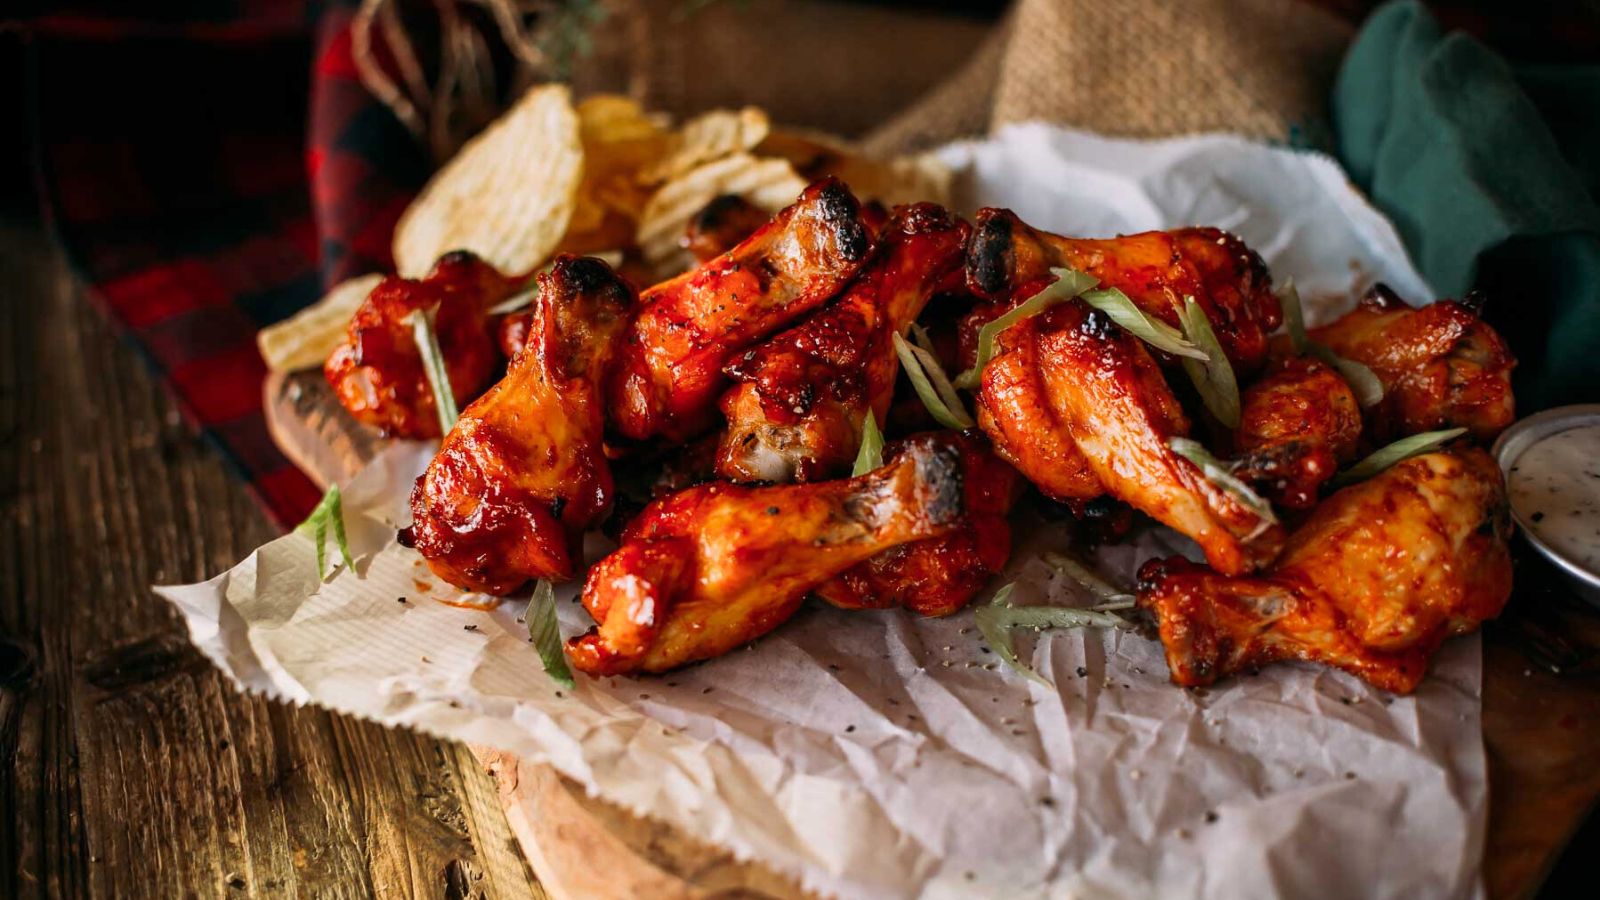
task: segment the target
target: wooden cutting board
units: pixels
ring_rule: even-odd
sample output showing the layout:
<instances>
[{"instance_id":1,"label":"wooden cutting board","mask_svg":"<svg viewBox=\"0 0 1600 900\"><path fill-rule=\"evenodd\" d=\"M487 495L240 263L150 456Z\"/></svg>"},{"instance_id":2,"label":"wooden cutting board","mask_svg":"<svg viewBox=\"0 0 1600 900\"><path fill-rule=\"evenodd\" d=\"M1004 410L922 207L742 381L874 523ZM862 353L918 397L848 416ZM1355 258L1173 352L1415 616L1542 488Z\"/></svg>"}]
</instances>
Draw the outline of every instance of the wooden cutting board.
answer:
<instances>
[{"instance_id":1,"label":"wooden cutting board","mask_svg":"<svg viewBox=\"0 0 1600 900\"><path fill-rule=\"evenodd\" d=\"M1571 596L1538 557L1519 553L1517 586L1506 616L1485 628L1484 725L1492 792L1483 868L1490 898L1530 898L1600 794L1600 615ZM721 896L797 898L810 896L792 881L758 864L746 863L663 824L636 816L594 797L547 766L529 763L490 748L472 747L475 756L496 780L503 808L528 860L549 894L563 900L631 900L638 897L684 900ZM270 375L263 392L269 430L284 453L319 484L348 479L382 444L376 434L355 424L338 405L318 372Z\"/></svg>"}]
</instances>

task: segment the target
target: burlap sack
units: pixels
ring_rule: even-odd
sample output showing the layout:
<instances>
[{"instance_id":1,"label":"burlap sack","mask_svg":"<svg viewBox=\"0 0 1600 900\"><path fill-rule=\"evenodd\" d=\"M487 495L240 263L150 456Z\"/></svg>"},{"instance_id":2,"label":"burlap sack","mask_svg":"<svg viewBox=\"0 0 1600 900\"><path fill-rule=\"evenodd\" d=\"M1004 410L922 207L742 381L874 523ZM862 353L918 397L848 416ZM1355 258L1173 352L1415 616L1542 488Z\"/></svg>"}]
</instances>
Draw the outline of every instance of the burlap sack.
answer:
<instances>
[{"instance_id":1,"label":"burlap sack","mask_svg":"<svg viewBox=\"0 0 1600 900\"><path fill-rule=\"evenodd\" d=\"M920 149L960 137L981 135L1004 123L1044 119L1120 136L1153 136L1227 130L1264 139L1317 143L1333 73L1353 29L1309 0L1018 0L998 24L950 15L814 0L561 0L568 4L603 2L607 17L589 30L593 46L570 73L578 94L603 90L630 93L651 107L684 117L717 106L760 105L778 121L863 139L870 149L886 153ZM453 55L456 102L432 103L426 90L411 91L418 110L408 112L404 99L390 105L442 159L494 113L481 108L483 93L465 97L459 87L475 83L483 54ZM464 8L496 8L506 42L536 56L531 35L507 24L517 0L456 0ZM384 23L406 22L407 0L365 0L363 8L379 41ZM518 73L523 82L550 76L536 64ZM393 73L387 90L397 97L408 80ZM457 34L454 43L472 44L482 36Z\"/></svg>"},{"instance_id":2,"label":"burlap sack","mask_svg":"<svg viewBox=\"0 0 1600 900\"><path fill-rule=\"evenodd\" d=\"M958 137L982 134L1003 123L1044 119L1114 135L1142 137L1226 130L1268 140L1317 139L1333 74L1353 31L1349 23L1305 0L1020 0L995 27L948 16L801 0L719 3L686 18L679 0L637 0L618 13L649 24L633 37L633 86L655 107L684 112L741 101L765 105L776 119L864 137L871 150L894 152L924 148Z\"/></svg>"}]
</instances>

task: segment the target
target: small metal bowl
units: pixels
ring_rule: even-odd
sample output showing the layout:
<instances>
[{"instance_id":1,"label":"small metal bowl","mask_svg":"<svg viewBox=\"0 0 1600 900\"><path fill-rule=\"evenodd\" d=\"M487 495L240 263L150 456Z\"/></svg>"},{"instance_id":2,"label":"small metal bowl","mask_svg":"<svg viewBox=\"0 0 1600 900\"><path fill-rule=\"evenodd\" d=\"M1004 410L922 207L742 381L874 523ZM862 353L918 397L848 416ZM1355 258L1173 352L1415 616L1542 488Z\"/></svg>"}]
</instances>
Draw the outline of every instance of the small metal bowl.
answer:
<instances>
[{"instance_id":1,"label":"small metal bowl","mask_svg":"<svg viewBox=\"0 0 1600 900\"><path fill-rule=\"evenodd\" d=\"M1600 404L1580 404L1546 410L1516 422L1501 435L1493 446L1492 452L1509 485L1511 467L1524 451L1543 438L1575 427L1600 424ZM1562 572L1572 585L1577 594L1596 606L1600 606L1600 573L1584 568L1543 541L1513 505L1512 514L1528 542Z\"/></svg>"}]
</instances>

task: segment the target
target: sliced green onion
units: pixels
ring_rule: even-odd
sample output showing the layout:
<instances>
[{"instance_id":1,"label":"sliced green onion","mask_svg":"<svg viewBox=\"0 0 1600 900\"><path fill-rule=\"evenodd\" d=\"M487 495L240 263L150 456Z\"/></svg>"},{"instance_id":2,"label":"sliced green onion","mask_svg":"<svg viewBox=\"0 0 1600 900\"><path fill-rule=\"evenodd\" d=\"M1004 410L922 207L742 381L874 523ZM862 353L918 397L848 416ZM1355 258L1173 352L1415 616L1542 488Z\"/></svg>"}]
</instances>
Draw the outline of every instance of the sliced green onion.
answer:
<instances>
[{"instance_id":1,"label":"sliced green onion","mask_svg":"<svg viewBox=\"0 0 1600 900\"><path fill-rule=\"evenodd\" d=\"M1095 608L1100 609L1107 606L1111 608L1127 608L1133 605L1134 595L1116 588L1086 565L1068 554L1047 551L1043 556L1046 563L1066 575L1087 590L1103 603Z\"/></svg>"},{"instance_id":2,"label":"sliced green onion","mask_svg":"<svg viewBox=\"0 0 1600 900\"><path fill-rule=\"evenodd\" d=\"M1152 346L1174 355L1203 361L1207 359L1205 352L1194 345L1177 329L1163 322L1149 317L1123 292L1115 288L1108 288L1088 291L1080 295L1080 299L1107 315L1118 325Z\"/></svg>"},{"instance_id":3,"label":"sliced green onion","mask_svg":"<svg viewBox=\"0 0 1600 900\"><path fill-rule=\"evenodd\" d=\"M914 346L898 333L893 336L894 347L902 365L919 397L935 420L945 427L960 430L973 427L974 423L935 356L923 348Z\"/></svg>"},{"instance_id":4,"label":"sliced green onion","mask_svg":"<svg viewBox=\"0 0 1600 900\"><path fill-rule=\"evenodd\" d=\"M875 414L869 409L864 419L858 454L852 469L852 477L858 477L879 468L883 465L884 438L877 425Z\"/></svg>"},{"instance_id":5,"label":"sliced green onion","mask_svg":"<svg viewBox=\"0 0 1600 900\"><path fill-rule=\"evenodd\" d=\"M1185 338L1205 354L1204 361L1184 356L1181 361L1184 369L1200 394L1205 406L1219 422L1230 429L1238 426L1241 419L1241 398L1236 378L1229 361L1214 332L1204 311L1193 297L1189 295L1179 313Z\"/></svg>"},{"instance_id":6,"label":"sliced green onion","mask_svg":"<svg viewBox=\"0 0 1600 900\"><path fill-rule=\"evenodd\" d=\"M1335 369L1351 388L1361 408L1368 409L1377 405L1383 398L1385 391L1383 383L1369 367L1359 362L1339 356L1326 346L1314 342L1309 344L1306 352Z\"/></svg>"},{"instance_id":7,"label":"sliced green onion","mask_svg":"<svg viewBox=\"0 0 1600 900\"><path fill-rule=\"evenodd\" d=\"M539 292L535 284L488 309L488 315L503 315L518 311L530 305Z\"/></svg>"},{"instance_id":8,"label":"sliced green onion","mask_svg":"<svg viewBox=\"0 0 1600 900\"><path fill-rule=\"evenodd\" d=\"M569 689L575 688L575 684L564 654L560 632L556 616L556 605L552 583L541 579L536 585L526 615L530 637L538 652L545 670L552 680Z\"/></svg>"},{"instance_id":9,"label":"sliced green onion","mask_svg":"<svg viewBox=\"0 0 1600 900\"><path fill-rule=\"evenodd\" d=\"M344 565L354 571L354 564L348 543L342 511L342 499L339 486L332 484L307 519L298 525L295 530L301 534L309 533L316 547L317 574L320 579L325 577L326 557L326 538L330 526Z\"/></svg>"},{"instance_id":10,"label":"sliced green onion","mask_svg":"<svg viewBox=\"0 0 1600 900\"><path fill-rule=\"evenodd\" d=\"M1371 478L1388 468L1411 457L1434 451L1450 441L1466 433L1466 428L1457 428L1421 433L1400 439L1376 451L1355 465L1335 476L1330 483L1335 487L1341 487Z\"/></svg>"},{"instance_id":11,"label":"sliced green onion","mask_svg":"<svg viewBox=\"0 0 1600 900\"><path fill-rule=\"evenodd\" d=\"M1019 321L1043 312L1096 286L1099 282L1097 278L1081 271L1060 267L1050 269L1058 278L1017 306L982 326L979 332L977 352L973 367L959 374L954 382L956 387L971 390L979 386L983 370L993 358L1000 334Z\"/></svg>"},{"instance_id":12,"label":"sliced green onion","mask_svg":"<svg viewBox=\"0 0 1600 900\"><path fill-rule=\"evenodd\" d=\"M937 353L930 337L925 329L918 323L913 323L908 327L912 343L937 359Z\"/></svg>"},{"instance_id":13,"label":"sliced green onion","mask_svg":"<svg viewBox=\"0 0 1600 900\"><path fill-rule=\"evenodd\" d=\"M1310 343L1304 321L1301 299L1292 277L1286 279L1278 294L1291 344L1297 354L1305 354Z\"/></svg>"},{"instance_id":14,"label":"sliced green onion","mask_svg":"<svg viewBox=\"0 0 1600 900\"><path fill-rule=\"evenodd\" d=\"M1341 357L1328 347L1310 340L1305 326L1301 299L1291 277L1278 292L1290 340L1297 354L1313 356L1335 369L1351 388L1360 406L1365 410L1377 405L1384 397L1384 387L1381 381L1369 367L1359 362Z\"/></svg>"},{"instance_id":15,"label":"sliced green onion","mask_svg":"<svg viewBox=\"0 0 1600 900\"><path fill-rule=\"evenodd\" d=\"M1132 623L1110 612L1100 610L1049 606L1013 607L1006 603L1015 585L1007 584L999 589L990 603L974 610L975 623L986 642L1007 666L1030 680L1052 690L1056 687L1017 657L1011 630L1019 628L1029 629L1096 627L1131 628Z\"/></svg>"},{"instance_id":16,"label":"sliced green onion","mask_svg":"<svg viewBox=\"0 0 1600 900\"><path fill-rule=\"evenodd\" d=\"M416 310L411 316L415 341L423 362L423 367L433 394L442 435L449 434L459 415L449 380L449 376L434 324L437 307Z\"/></svg>"},{"instance_id":17,"label":"sliced green onion","mask_svg":"<svg viewBox=\"0 0 1600 900\"><path fill-rule=\"evenodd\" d=\"M1167 440L1169 448L1199 468L1204 476L1220 489L1228 493L1254 513L1261 521L1258 532L1276 523L1277 519L1270 504L1241 480L1234 476L1227 465L1218 460L1198 441L1182 437L1172 437Z\"/></svg>"}]
</instances>

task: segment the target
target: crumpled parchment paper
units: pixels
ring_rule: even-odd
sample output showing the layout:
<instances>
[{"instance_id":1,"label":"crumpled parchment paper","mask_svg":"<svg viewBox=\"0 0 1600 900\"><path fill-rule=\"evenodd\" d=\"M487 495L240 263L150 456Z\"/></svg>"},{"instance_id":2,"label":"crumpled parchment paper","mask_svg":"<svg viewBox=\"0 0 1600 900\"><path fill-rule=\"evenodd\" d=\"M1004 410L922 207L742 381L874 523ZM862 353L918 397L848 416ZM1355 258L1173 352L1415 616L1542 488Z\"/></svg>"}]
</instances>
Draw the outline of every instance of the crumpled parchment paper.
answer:
<instances>
[{"instance_id":1,"label":"crumpled parchment paper","mask_svg":"<svg viewBox=\"0 0 1600 900\"><path fill-rule=\"evenodd\" d=\"M1326 668L1283 664L1194 693L1170 685L1158 643L1134 634L1093 629L1019 636L1021 654L1059 688L1047 691L998 666L966 614L926 621L898 611L842 612L815 603L753 647L664 677L587 680L567 692L546 678L522 621L523 599L483 612L437 602L453 595L393 533L406 519L405 496L432 448L397 442L345 487L345 509L358 566L319 584L310 539L289 533L206 584L157 589L181 611L197 646L244 688L505 750L552 766L607 799L797 877L808 889L844 897L941 896L1151 897L1348 896L1415 898L1478 895L1487 788L1480 719L1478 638L1450 641L1416 695L1397 699ZM1415 302L1431 299L1391 227L1358 197L1331 160L1218 136L1150 142L1111 140L1055 127L1025 124L942 152L960 171L964 208L1004 204L1038 227L1091 236L1196 223L1232 229L1265 256L1278 280L1294 275L1314 323L1350 306L1358 290L1381 279ZM1040 560L1040 551L1065 545L1056 527L1022 530L1011 570L1016 602L1087 605L1092 599ZM1193 548L1169 532L1154 531L1093 556L1103 573L1126 586L1144 558ZM569 637L591 624L569 587L558 593L562 628Z\"/></svg>"}]
</instances>

